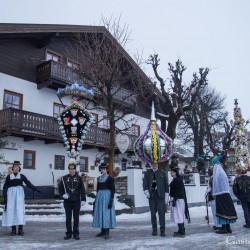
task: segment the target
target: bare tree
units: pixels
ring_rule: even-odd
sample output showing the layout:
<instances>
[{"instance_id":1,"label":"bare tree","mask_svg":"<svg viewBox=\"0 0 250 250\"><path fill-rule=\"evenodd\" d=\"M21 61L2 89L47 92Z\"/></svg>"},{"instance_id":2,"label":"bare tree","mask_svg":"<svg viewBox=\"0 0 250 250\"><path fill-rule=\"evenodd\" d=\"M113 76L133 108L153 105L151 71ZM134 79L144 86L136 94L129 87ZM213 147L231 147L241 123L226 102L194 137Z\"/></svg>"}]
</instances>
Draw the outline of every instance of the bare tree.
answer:
<instances>
[{"instance_id":1,"label":"bare tree","mask_svg":"<svg viewBox=\"0 0 250 250\"><path fill-rule=\"evenodd\" d=\"M124 118L129 114L134 113L137 108L137 104L144 105L146 98L151 98L150 89L150 81L140 68L131 58L124 48L125 48L130 39L130 33L127 25L121 25L120 19L116 20L103 18L102 22L105 27L94 32L77 33L74 39L74 43L77 51L77 61L82 62L77 70L79 75L83 75L84 81L88 82L95 92L94 101L96 110L98 109L106 113L105 119L108 119L109 123L110 140L107 154L109 155L109 171L112 176L113 173L113 165L115 153L115 137L117 133L123 131L131 126L133 118L129 120ZM117 124L122 121L125 124L124 129L118 128Z\"/></svg>"},{"instance_id":2,"label":"bare tree","mask_svg":"<svg viewBox=\"0 0 250 250\"><path fill-rule=\"evenodd\" d=\"M170 62L168 72L169 70L171 78L170 81L170 86L166 89L166 81L160 76L158 72L158 68L160 64L160 60L157 54L150 55L150 56L146 63L152 65L153 70L156 78L160 84L160 91L164 99L164 102L156 96L156 107L159 112L157 118L161 119L162 129L174 140L176 136L176 129L179 119L183 116L185 112L190 111L195 101L200 89L205 86L206 86L208 82L207 77L209 70L208 68L200 68L198 73L194 73L191 83L187 87L183 82L183 74L186 68L182 63L180 59L173 66ZM167 121L168 123L167 131L166 129Z\"/></svg>"},{"instance_id":3,"label":"bare tree","mask_svg":"<svg viewBox=\"0 0 250 250\"><path fill-rule=\"evenodd\" d=\"M197 165L198 170L204 171L204 161L208 153L212 151L214 155L217 149L222 143L221 135L223 134L223 139L226 145L228 139L227 134L217 131L222 131L225 126L225 122L227 118L228 114L225 110L224 105L225 97L222 96L214 89L207 86L200 90L191 111L186 112L179 122L178 127L179 137L184 145L189 145L194 149L193 154L194 158L198 160Z\"/></svg>"},{"instance_id":4,"label":"bare tree","mask_svg":"<svg viewBox=\"0 0 250 250\"><path fill-rule=\"evenodd\" d=\"M224 105L225 97L223 97L214 89L210 88L207 86L200 90L195 102L191 110L185 113L183 117L180 121L178 128L181 133L182 143L192 145L194 149L194 157L196 158L200 155L204 155L204 149L209 147L213 153L213 148L218 147L219 139L214 136L217 131L221 131L225 124L225 119L227 119L228 114L225 110ZM214 139L212 144L211 139Z\"/></svg>"}]
</instances>

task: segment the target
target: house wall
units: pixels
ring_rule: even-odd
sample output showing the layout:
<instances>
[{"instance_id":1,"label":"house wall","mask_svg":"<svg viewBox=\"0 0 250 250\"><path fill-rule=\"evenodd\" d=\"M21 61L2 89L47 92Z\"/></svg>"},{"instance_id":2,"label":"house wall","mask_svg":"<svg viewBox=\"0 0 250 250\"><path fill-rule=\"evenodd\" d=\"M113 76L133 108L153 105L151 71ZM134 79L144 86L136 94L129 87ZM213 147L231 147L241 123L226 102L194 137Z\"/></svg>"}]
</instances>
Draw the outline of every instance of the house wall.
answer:
<instances>
[{"instance_id":1,"label":"house wall","mask_svg":"<svg viewBox=\"0 0 250 250\"><path fill-rule=\"evenodd\" d=\"M16 137L11 136L2 138L10 142L9 149L1 149L0 153L4 154L6 160L10 162L17 160L23 163L24 150L29 150L36 151L36 155L35 170L23 169L22 173L26 175L34 185L42 186L46 185L50 186L53 185L57 188L57 178L67 173L67 166L68 158L66 154L66 149L64 148L62 143L46 144L42 140L24 141L22 137ZM48 88L38 89L35 83L20 79L15 77L0 73L0 109L3 109L3 99L4 89L23 94L23 110L24 110L53 117L53 103L55 102L59 103L59 99L57 98L56 91ZM91 177L97 177L100 175L99 170L96 166L94 171L89 168L95 164L96 156L104 154L96 148L92 148L80 151L80 156L88 157L88 164L89 170L86 174ZM61 171L54 169L54 155L65 155L65 170ZM142 134L144 132L149 121L142 117L137 117L137 124L140 125L140 130ZM114 165L114 167L121 167L121 159L127 156L126 152L125 154L119 154L116 156L117 160ZM5 172L8 170L8 166L0 162L0 172ZM91 102L89 106L91 111L97 113L101 116L103 116L103 112L92 110L94 106ZM71 98L67 97L62 99L65 105L70 104ZM127 176L127 169L119 174L120 177ZM132 158L128 158L127 166L132 166ZM128 115L127 119L131 118L134 115ZM117 126L124 127L122 122ZM54 177L54 185L53 182L53 178L51 170L53 171ZM49 167L52 163L52 169Z\"/></svg>"}]
</instances>

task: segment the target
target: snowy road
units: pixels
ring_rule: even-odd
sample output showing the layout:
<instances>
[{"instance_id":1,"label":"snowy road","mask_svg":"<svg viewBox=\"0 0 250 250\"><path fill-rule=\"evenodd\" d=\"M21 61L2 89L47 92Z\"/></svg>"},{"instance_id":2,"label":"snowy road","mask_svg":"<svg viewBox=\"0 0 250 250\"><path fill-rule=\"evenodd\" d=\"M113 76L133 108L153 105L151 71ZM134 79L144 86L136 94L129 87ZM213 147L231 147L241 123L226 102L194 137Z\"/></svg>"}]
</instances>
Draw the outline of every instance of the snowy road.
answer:
<instances>
[{"instance_id":1,"label":"snowy road","mask_svg":"<svg viewBox=\"0 0 250 250\"><path fill-rule=\"evenodd\" d=\"M212 228L212 223L209 227L204 218L206 212L205 207L198 207L190 208L192 223L186 226L186 234L185 238L173 238L172 235L178 226L169 222L169 213L166 214L166 237L155 236L151 236L150 213L140 214L124 214L117 216L117 222L118 226L115 230L111 230L111 236L110 241L94 237L100 230L91 227L92 216L88 215L81 216L80 231L81 240L77 241L73 239L66 241L63 239L65 229L64 216L26 216L25 236L9 236L10 228L0 228L0 235L1 249L19 249L23 250L38 249L70 249L74 250L81 249L122 249L126 250L131 249L188 249L218 249L250 249L250 229L246 229L242 227L244 223L242 210L240 205L235 205L239 218L236 224L232 225L233 234L223 235L215 234ZM210 213L210 219L212 218Z\"/></svg>"}]
</instances>

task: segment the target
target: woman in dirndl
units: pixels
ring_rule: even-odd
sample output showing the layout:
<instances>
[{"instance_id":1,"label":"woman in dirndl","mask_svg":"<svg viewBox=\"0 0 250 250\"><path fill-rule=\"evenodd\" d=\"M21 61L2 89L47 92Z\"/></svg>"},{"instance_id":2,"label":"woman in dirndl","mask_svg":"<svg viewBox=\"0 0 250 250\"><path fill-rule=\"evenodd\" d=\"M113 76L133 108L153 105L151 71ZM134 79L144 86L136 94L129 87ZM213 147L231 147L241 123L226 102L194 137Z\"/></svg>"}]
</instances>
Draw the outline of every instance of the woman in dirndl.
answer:
<instances>
[{"instance_id":1,"label":"woman in dirndl","mask_svg":"<svg viewBox=\"0 0 250 250\"><path fill-rule=\"evenodd\" d=\"M21 169L20 165L22 164L18 161L14 161L12 168L12 173L7 176L3 189L4 203L5 205L2 217L2 227L11 227L11 235L13 236L17 234L16 227L18 224L18 234L22 236L24 235L23 227L25 224L25 196L23 186L23 182L28 187L34 191L40 192L27 178L24 174L20 174Z\"/></svg>"},{"instance_id":2,"label":"woman in dirndl","mask_svg":"<svg viewBox=\"0 0 250 250\"><path fill-rule=\"evenodd\" d=\"M170 184L170 195L169 193L170 199L170 209L171 213L170 216L172 221L178 225L178 231L173 234L174 237L184 237L185 235L185 229L184 224L185 218L189 220L187 221L190 222L189 212L188 209L186 195L184 184L182 179L180 175L179 174L179 168L176 166L171 169L171 175L173 178L172 182Z\"/></svg>"},{"instance_id":3,"label":"woman in dirndl","mask_svg":"<svg viewBox=\"0 0 250 250\"><path fill-rule=\"evenodd\" d=\"M116 226L116 219L114 201L114 195L115 191L114 180L108 173L108 164L102 163L100 166L100 170L102 175L97 178L97 193L96 198L94 204L94 210L93 221L92 226L95 227L101 228L101 232L96 235L98 237L102 237L103 235L105 239L109 239L109 230L115 228Z\"/></svg>"}]
</instances>

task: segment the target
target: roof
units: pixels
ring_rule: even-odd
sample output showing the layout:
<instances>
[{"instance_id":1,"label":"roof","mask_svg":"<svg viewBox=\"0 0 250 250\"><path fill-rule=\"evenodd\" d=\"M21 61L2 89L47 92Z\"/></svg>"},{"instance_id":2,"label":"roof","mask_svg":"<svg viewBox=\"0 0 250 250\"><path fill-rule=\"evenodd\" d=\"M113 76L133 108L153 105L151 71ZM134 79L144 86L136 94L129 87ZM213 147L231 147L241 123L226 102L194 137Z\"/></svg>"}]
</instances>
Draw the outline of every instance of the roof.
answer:
<instances>
[{"instance_id":1,"label":"roof","mask_svg":"<svg viewBox=\"0 0 250 250\"><path fill-rule=\"evenodd\" d=\"M37 34L35 35L46 33L46 35L55 33L59 34L64 32L64 35L71 35L75 33L102 33L111 40L115 42L120 49L121 52L133 67L138 70L143 78L150 84L152 83L148 77L138 65L131 57L126 51L116 40L108 30L103 26L95 26L75 25L53 24L36 24L4 23L0 23L0 37L8 37L8 33L12 37L19 34L24 35L32 35Z\"/></svg>"},{"instance_id":2,"label":"roof","mask_svg":"<svg viewBox=\"0 0 250 250\"><path fill-rule=\"evenodd\" d=\"M14 34L19 33L37 33L64 32L68 33L68 32L72 33L77 32L102 32L109 31L103 26L95 26L75 25L54 24L35 24L5 23L0 23L0 33L5 33L3 34L10 33Z\"/></svg>"}]
</instances>

